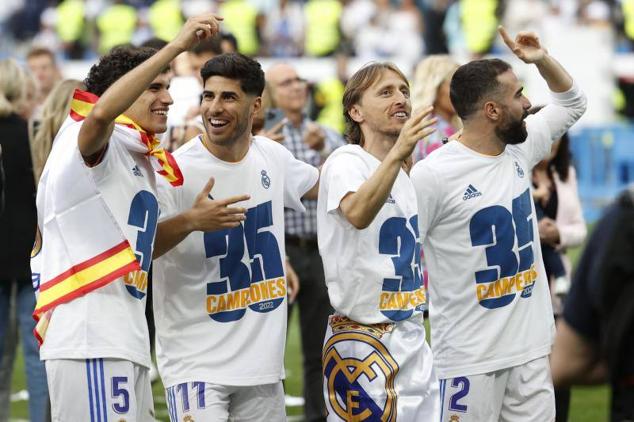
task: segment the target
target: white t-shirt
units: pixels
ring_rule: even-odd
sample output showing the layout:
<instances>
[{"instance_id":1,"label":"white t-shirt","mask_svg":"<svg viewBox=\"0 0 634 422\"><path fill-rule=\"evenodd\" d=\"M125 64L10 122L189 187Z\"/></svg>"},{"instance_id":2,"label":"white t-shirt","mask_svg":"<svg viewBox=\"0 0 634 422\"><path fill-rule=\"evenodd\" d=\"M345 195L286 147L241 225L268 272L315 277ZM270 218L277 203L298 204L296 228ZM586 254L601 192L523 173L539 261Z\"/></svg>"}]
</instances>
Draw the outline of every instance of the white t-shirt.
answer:
<instances>
[{"instance_id":1,"label":"white t-shirt","mask_svg":"<svg viewBox=\"0 0 634 422\"><path fill-rule=\"evenodd\" d=\"M339 208L340 202L347 193L357 191L363 183L373 175L381 162L358 145L348 145L339 148L328 158L322 169L317 212L319 250L323 260L326 281L331 304L337 312L363 324L401 321L421 313L426 298L420 268L420 241L418 227L415 190L407 174L401 168L395 181L388 199L370 225L362 230L356 229L343 215Z\"/></svg>"},{"instance_id":2,"label":"white t-shirt","mask_svg":"<svg viewBox=\"0 0 634 422\"><path fill-rule=\"evenodd\" d=\"M126 129L116 125L102 161L90 170L100 192L135 253L143 271L131 273L85 295L55 307L40 354L42 360L55 359L117 358L131 361L149 368L150 362L149 336L145 315L147 284L147 272L150 267L159 209L156 194L156 177L151 164L144 154L127 150L122 142L118 142L118 138ZM69 124L58 136L77 138L82 122Z\"/></svg>"},{"instance_id":3,"label":"white t-shirt","mask_svg":"<svg viewBox=\"0 0 634 422\"><path fill-rule=\"evenodd\" d=\"M502 154L495 156L481 155L457 141L448 143L414 166L411 175L418 199L420 229L429 276L431 340L437 371L441 379L489 372L522 364L550 353L554 330L551 302L542 257L531 189L531 169L549 154L553 140L558 139L585 111L585 96L574 86L569 92L553 95L555 102L525 120L529 137L523 144L507 146Z\"/></svg>"},{"instance_id":4,"label":"white t-shirt","mask_svg":"<svg viewBox=\"0 0 634 422\"><path fill-rule=\"evenodd\" d=\"M297 160L281 145L264 137L255 137L246 156L238 163L224 162L212 155L206 148L198 136L177 150L174 155L186 181L180 189L165 189L159 184L159 198L163 219L189 209L211 176L216 180L210 195L216 200L247 193L252 199L232 206L241 206L248 209L246 220L237 228L212 232L193 232L177 246L155 261L153 287L158 367L164 384L170 386L180 383L198 381L226 385L257 385L277 382L284 377L283 364L287 313L283 208L287 206L299 210L303 209L300 199L318 180L318 169Z\"/></svg>"}]
</instances>

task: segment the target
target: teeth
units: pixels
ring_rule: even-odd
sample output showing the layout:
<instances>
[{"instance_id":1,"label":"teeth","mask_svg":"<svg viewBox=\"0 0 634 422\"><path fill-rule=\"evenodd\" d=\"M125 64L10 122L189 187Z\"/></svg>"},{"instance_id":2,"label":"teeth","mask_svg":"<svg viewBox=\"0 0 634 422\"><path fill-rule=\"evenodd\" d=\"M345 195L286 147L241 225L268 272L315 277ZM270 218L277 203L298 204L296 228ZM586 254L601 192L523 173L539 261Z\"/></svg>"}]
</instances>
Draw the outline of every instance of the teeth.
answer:
<instances>
[{"instance_id":1,"label":"teeth","mask_svg":"<svg viewBox=\"0 0 634 422\"><path fill-rule=\"evenodd\" d=\"M165 110L154 110L153 113L158 115L165 116L167 115L167 111Z\"/></svg>"},{"instance_id":2,"label":"teeth","mask_svg":"<svg viewBox=\"0 0 634 422\"><path fill-rule=\"evenodd\" d=\"M407 114L404 112L398 112L394 114L394 116L400 118L407 117Z\"/></svg>"},{"instance_id":3,"label":"teeth","mask_svg":"<svg viewBox=\"0 0 634 422\"><path fill-rule=\"evenodd\" d=\"M212 125L222 125L226 123L226 121L222 120L212 119L211 122Z\"/></svg>"}]
</instances>

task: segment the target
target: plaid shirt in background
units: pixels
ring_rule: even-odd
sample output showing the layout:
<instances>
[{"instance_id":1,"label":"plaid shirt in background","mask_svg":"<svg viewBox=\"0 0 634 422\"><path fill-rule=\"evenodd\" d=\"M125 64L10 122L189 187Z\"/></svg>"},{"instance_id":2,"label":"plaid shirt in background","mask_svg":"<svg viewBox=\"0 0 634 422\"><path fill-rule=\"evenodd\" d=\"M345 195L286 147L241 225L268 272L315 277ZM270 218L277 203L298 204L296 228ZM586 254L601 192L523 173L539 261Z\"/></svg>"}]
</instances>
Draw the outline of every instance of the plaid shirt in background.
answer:
<instances>
[{"instance_id":1,"label":"plaid shirt in background","mask_svg":"<svg viewBox=\"0 0 634 422\"><path fill-rule=\"evenodd\" d=\"M320 125L326 136L324 151L324 158L321 153L310 148L303 140L303 136L306 124L310 120L305 117L299 129L295 127L289 122L283 128L283 133L285 138L282 144L292 153L295 158L305 162L316 167L320 166L330 153L340 146L345 144L343 137L333 130ZM308 239L316 239L317 233L317 221L316 217L317 205L317 200L303 200L302 201L307 211L303 213L290 209L285 209L285 231L287 235Z\"/></svg>"}]
</instances>

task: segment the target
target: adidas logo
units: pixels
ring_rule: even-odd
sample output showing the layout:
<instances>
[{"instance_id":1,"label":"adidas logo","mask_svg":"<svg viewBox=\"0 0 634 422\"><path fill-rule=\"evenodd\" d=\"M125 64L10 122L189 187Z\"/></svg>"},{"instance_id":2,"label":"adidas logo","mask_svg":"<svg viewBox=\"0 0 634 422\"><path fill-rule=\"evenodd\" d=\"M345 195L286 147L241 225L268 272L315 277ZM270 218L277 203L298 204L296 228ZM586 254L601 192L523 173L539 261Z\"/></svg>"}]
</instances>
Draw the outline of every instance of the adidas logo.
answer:
<instances>
[{"instance_id":1,"label":"adidas logo","mask_svg":"<svg viewBox=\"0 0 634 422\"><path fill-rule=\"evenodd\" d=\"M135 165L132 169L132 171L134 175L139 177L143 177L143 175L141 171L137 165Z\"/></svg>"},{"instance_id":2,"label":"adidas logo","mask_svg":"<svg viewBox=\"0 0 634 422\"><path fill-rule=\"evenodd\" d=\"M477 190L474 186L470 184L467 188L462 199L465 201L482 195L482 193Z\"/></svg>"},{"instance_id":3,"label":"adidas logo","mask_svg":"<svg viewBox=\"0 0 634 422\"><path fill-rule=\"evenodd\" d=\"M395 203L395 201L390 193L387 199L386 198L386 203L393 204Z\"/></svg>"}]
</instances>

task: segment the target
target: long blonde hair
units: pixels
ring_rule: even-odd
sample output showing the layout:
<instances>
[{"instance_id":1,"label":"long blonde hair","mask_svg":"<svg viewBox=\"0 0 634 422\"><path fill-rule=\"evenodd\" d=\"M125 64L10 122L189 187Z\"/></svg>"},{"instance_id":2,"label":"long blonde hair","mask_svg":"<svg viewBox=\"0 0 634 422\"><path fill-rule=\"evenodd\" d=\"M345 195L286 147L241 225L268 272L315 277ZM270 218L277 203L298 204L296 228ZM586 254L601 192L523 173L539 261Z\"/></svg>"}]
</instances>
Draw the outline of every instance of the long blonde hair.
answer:
<instances>
[{"instance_id":1,"label":"long blonde hair","mask_svg":"<svg viewBox=\"0 0 634 422\"><path fill-rule=\"evenodd\" d=\"M46 99L42 107L41 121L34 137L32 137L32 144L31 148L33 159L33 166L36 183L38 182L49 154L52 148L53 141L63 122L68 117L73 93L76 88L83 89L83 84L80 80L68 79L57 83Z\"/></svg>"},{"instance_id":2,"label":"long blonde hair","mask_svg":"<svg viewBox=\"0 0 634 422\"><path fill-rule=\"evenodd\" d=\"M414 79L412 86L412 95L411 100L413 109L419 109L435 104L438 91L443 82L450 78L459 66L449 55L430 55L420 62L416 67ZM449 123L456 128L461 128L462 124L456 113Z\"/></svg>"},{"instance_id":3,"label":"long blonde hair","mask_svg":"<svg viewBox=\"0 0 634 422\"><path fill-rule=\"evenodd\" d=\"M6 117L13 113L19 113L23 102L27 92L27 74L14 60L10 59L0 60L0 117Z\"/></svg>"}]
</instances>

